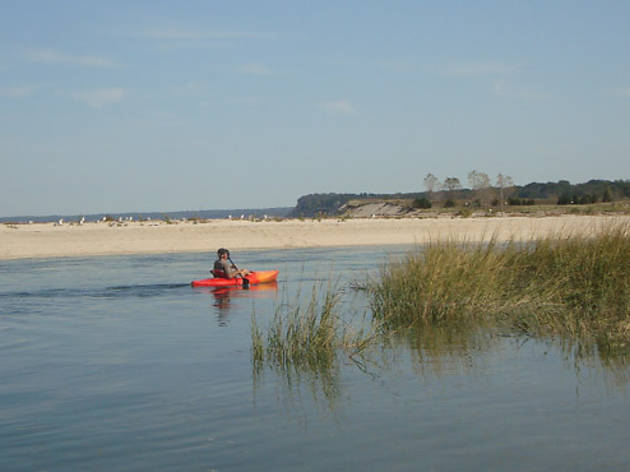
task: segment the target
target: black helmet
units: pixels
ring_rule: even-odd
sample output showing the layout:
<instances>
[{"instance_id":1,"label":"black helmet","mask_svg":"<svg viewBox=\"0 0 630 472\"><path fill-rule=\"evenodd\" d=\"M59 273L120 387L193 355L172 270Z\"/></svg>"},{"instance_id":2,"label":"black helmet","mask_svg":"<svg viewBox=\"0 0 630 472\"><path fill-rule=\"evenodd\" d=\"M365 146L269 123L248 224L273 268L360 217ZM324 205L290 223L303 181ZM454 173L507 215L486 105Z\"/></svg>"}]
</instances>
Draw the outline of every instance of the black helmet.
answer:
<instances>
[{"instance_id":1,"label":"black helmet","mask_svg":"<svg viewBox=\"0 0 630 472\"><path fill-rule=\"evenodd\" d=\"M229 250L228 250L224 248L219 248L217 252L219 258L220 257L224 254L227 254L228 258L230 255Z\"/></svg>"}]
</instances>

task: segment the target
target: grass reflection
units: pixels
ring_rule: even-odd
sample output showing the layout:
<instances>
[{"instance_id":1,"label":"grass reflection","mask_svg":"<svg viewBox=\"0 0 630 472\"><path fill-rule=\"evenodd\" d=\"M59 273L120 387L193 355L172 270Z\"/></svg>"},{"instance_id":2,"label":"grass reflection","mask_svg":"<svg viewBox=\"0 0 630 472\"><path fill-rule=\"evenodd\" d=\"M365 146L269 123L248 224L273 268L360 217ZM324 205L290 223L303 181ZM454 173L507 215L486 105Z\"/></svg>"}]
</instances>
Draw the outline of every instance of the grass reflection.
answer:
<instances>
[{"instance_id":1,"label":"grass reflection","mask_svg":"<svg viewBox=\"0 0 630 472\"><path fill-rule=\"evenodd\" d=\"M395 343L408 349L411 355L413 368L419 373L440 376L444 373L453 371L466 372L474 368L476 361L487 351L497 344L497 336L491 331L477 324L467 323L455 326L441 326L431 325L417 326L398 333L393 337Z\"/></svg>"},{"instance_id":2,"label":"grass reflection","mask_svg":"<svg viewBox=\"0 0 630 472\"><path fill-rule=\"evenodd\" d=\"M289 394L298 390L302 384L308 384L315 397L322 393L330 408L334 409L340 390L339 374L341 358L352 358L358 354L366 342L363 336L364 331L355 329L353 325L343 320L340 313L341 292L336 284L330 282L312 288L308 302L303 302L300 289L293 301L287 300L285 291L284 300L275 307L273 317L266 329L259 326L256 316L252 314L251 330L252 340L252 361L255 384L267 367L283 378Z\"/></svg>"}]
</instances>

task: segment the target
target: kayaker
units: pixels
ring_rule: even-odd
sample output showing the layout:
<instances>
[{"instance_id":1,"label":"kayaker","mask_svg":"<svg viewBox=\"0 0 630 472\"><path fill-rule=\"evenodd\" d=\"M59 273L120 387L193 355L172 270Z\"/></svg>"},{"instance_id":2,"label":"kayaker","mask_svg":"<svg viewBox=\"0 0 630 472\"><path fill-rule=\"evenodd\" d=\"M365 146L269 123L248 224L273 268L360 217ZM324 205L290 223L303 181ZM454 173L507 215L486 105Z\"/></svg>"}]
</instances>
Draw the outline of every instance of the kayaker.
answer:
<instances>
[{"instance_id":1,"label":"kayaker","mask_svg":"<svg viewBox=\"0 0 630 472\"><path fill-rule=\"evenodd\" d=\"M221 247L217 252L218 259L214 263L213 270L211 271L214 277L231 279L237 277L244 277L251 273L248 269L237 269L231 260L229 250Z\"/></svg>"}]
</instances>

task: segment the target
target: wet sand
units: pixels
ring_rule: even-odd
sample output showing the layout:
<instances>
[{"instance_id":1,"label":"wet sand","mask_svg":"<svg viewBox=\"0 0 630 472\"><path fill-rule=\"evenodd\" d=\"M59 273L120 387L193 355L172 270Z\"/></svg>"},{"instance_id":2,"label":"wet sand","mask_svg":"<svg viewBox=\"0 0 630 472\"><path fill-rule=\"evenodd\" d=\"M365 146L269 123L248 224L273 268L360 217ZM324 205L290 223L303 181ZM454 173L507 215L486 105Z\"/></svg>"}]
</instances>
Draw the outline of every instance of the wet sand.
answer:
<instances>
[{"instance_id":1,"label":"wet sand","mask_svg":"<svg viewBox=\"0 0 630 472\"><path fill-rule=\"evenodd\" d=\"M209 220L205 222L146 222L65 224L41 223L12 225L0 223L0 259L36 258L184 252L213 252L220 247L235 249L271 249L424 243L430 240L454 238L459 240L480 241L494 235L500 240L514 239L523 240L554 234L580 233L587 234L608 223L621 222L630 223L630 216L564 216L549 217L437 218L416 219L350 219L343 221L335 219L312 220L254 221Z\"/></svg>"}]
</instances>

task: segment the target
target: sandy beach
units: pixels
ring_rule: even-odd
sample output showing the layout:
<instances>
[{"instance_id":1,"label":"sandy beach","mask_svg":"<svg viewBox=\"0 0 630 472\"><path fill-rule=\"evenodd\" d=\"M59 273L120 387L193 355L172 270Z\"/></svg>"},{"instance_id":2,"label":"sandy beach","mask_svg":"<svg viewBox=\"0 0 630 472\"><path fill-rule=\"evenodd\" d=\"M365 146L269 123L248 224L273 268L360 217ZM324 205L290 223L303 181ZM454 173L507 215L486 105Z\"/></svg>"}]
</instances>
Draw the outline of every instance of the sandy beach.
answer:
<instances>
[{"instance_id":1,"label":"sandy beach","mask_svg":"<svg viewBox=\"0 0 630 472\"><path fill-rule=\"evenodd\" d=\"M349 219L344 221L335 219L310 220L256 221L209 220L205 222L175 222L153 221L145 222L65 224L41 223L12 225L0 224L0 259L75 257L103 255L191 252L213 252L221 246L231 250L246 249L278 249L367 245L414 244L440 239L451 238L480 241L494 233L501 240L509 239L526 240L551 234L588 233L607 223L630 222L630 216L565 216L548 217L438 218L416 219Z\"/></svg>"}]
</instances>

